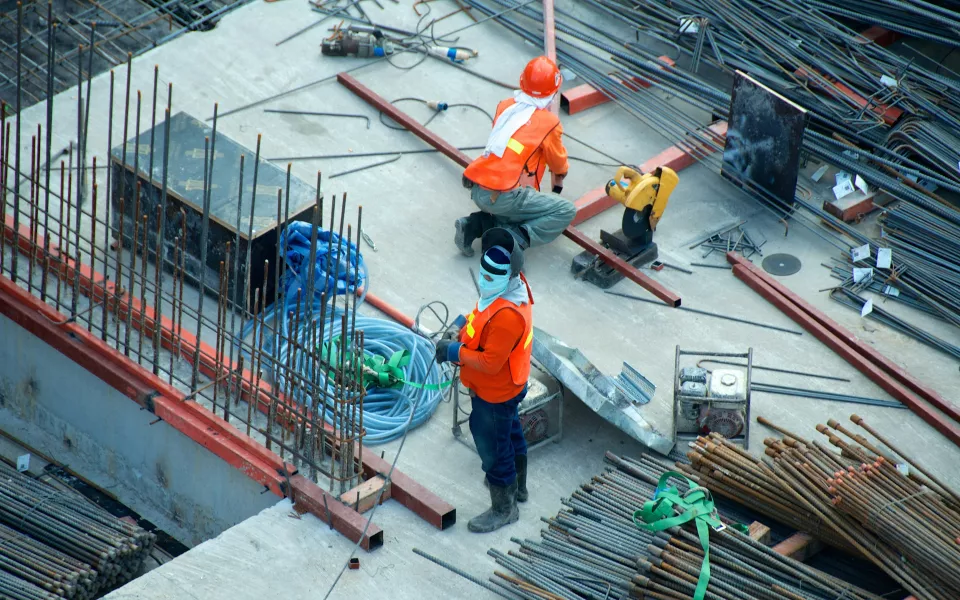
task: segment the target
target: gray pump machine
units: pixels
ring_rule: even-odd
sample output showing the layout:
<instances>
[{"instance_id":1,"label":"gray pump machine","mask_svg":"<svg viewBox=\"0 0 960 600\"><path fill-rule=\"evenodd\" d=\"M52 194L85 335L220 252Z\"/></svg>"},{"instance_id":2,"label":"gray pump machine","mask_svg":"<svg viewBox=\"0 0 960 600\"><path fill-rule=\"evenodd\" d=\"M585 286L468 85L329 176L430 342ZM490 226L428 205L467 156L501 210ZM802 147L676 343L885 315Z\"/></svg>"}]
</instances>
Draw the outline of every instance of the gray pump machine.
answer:
<instances>
[{"instance_id":1,"label":"gray pump machine","mask_svg":"<svg viewBox=\"0 0 960 600\"><path fill-rule=\"evenodd\" d=\"M749 448L749 435L751 407L752 347L745 353L723 353L681 350L677 345L675 361L674 398L674 440L678 442L696 439L700 435L715 432L732 441L743 444L744 448ZM746 359L745 364L709 371L696 365L696 361L709 358ZM694 363L681 366L682 357L684 363Z\"/></svg>"}]
</instances>

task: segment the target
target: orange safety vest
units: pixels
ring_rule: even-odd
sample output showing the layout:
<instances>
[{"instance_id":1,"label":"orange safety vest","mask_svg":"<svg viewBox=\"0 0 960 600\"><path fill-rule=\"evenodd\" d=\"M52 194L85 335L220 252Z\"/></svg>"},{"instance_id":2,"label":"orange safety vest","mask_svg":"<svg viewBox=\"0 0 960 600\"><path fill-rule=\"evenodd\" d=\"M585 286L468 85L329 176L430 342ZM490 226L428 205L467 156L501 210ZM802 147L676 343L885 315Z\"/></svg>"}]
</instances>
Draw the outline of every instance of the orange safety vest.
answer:
<instances>
[{"instance_id":1,"label":"orange safety vest","mask_svg":"<svg viewBox=\"0 0 960 600\"><path fill-rule=\"evenodd\" d=\"M510 139L502 157L491 154L477 158L468 165L463 174L466 178L487 189L499 192L506 192L519 186L524 176L533 180L534 187L538 190L546 168L542 152L532 164L527 164L531 157L541 145L546 137L560 124L559 117L548 110L536 109L529 121L518 129ZM498 105L496 115L497 119L504 110L516 102L512 99L506 99Z\"/></svg>"},{"instance_id":2,"label":"orange safety vest","mask_svg":"<svg viewBox=\"0 0 960 600\"><path fill-rule=\"evenodd\" d=\"M524 333L510 354L507 363L513 383L519 387L526 384L530 375L533 337L532 312L533 297L524 275L520 274L521 279L526 287L529 301L519 306L510 301L498 298L484 310L480 312L478 304L467 317L467 322L460 331L460 340L469 350L478 350L484 326L501 310L515 310L524 320ZM474 390L483 386L482 380L488 376L463 364L460 370L461 383L468 388Z\"/></svg>"}]
</instances>

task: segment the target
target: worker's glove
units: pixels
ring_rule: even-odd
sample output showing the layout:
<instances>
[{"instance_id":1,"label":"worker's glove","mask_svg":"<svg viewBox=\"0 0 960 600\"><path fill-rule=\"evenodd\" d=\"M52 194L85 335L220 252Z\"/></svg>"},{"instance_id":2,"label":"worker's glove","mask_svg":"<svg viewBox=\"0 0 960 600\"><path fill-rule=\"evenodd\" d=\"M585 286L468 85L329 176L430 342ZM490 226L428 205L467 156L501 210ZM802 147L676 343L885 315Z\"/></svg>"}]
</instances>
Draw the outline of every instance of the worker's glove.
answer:
<instances>
[{"instance_id":1,"label":"worker's glove","mask_svg":"<svg viewBox=\"0 0 960 600\"><path fill-rule=\"evenodd\" d=\"M445 362L459 362L459 355L460 349L464 344L450 340L442 340L437 343L435 356L437 364L442 364Z\"/></svg>"},{"instance_id":2,"label":"worker's glove","mask_svg":"<svg viewBox=\"0 0 960 600\"><path fill-rule=\"evenodd\" d=\"M459 339L460 332L462 328L466 323L466 319L463 315L459 315L445 331L441 337L441 339L455 341Z\"/></svg>"},{"instance_id":3,"label":"worker's glove","mask_svg":"<svg viewBox=\"0 0 960 600\"><path fill-rule=\"evenodd\" d=\"M563 182L566 174L559 175L551 173L552 192L556 194L561 194L563 187Z\"/></svg>"}]
</instances>

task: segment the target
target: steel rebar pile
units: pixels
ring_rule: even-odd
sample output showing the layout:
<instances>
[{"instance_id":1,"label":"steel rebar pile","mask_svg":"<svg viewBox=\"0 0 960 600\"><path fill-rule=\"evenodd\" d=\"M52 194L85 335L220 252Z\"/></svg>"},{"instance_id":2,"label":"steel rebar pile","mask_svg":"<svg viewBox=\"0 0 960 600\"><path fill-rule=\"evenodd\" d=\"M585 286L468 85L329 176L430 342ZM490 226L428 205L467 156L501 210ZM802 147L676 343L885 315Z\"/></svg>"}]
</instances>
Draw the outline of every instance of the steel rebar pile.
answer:
<instances>
[{"instance_id":1,"label":"steel rebar pile","mask_svg":"<svg viewBox=\"0 0 960 600\"><path fill-rule=\"evenodd\" d=\"M81 600L94 597L100 592L122 585L138 575L144 560L152 551L156 536L136 526L120 520L73 492L63 491L18 472L4 463L0 463L0 585L2 597L18 599L64 598Z\"/></svg>"},{"instance_id":2,"label":"steel rebar pile","mask_svg":"<svg viewBox=\"0 0 960 600\"><path fill-rule=\"evenodd\" d=\"M939 338L874 305L866 317L881 323L888 327L956 358L960 358L960 347ZM861 313L867 300L849 289L841 288L831 292L830 296L833 300L850 307Z\"/></svg>"},{"instance_id":3,"label":"steel rebar pile","mask_svg":"<svg viewBox=\"0 0 960 600\"><path fill-rule=\"evenodd\" d=\"M857 553L877 565L920 600L946 600L960 596L956 567L960 554L960 497L906 456L856 414L850 418L890 450L881 450L865 437L850 431L834 419L816 427L839 452L816 441L808 441L759 417L760 422L780 432L784 437L765 439L767 459L745 459L745 453L737 453L734 446L716 436L700 439L689 456L695 461L691 467L677 465L704 486L718 494L740 501L762 514L797 527L836 547Z\"/></svg>"},{"instance_id":4,"label":"steel rebar pile","mask_svg":"<svg viewBox=\"0 0 960 600\"><path fill-rule=\"evenodd\" d=\"M513 539L520 551L488 551L498 563L517 576L499 572L490 580L505 598L591 598L598 599L637 598L668 599L692 597L705 556L693 524L653 534L634 525L634 512L654 495L660 477L671 467L643 454L637 459L623 458L608 452L605 460L613 466L562 501L566 508L552 518L542 520L550 526L542 531L540 541ZM705 597L711 600L789 600L846 598L877 599L873 595L777 553L728 526L724 531L710 530L709 540L710 575ZM733 523L721 514L721 521ZM681 483L680 492L686 491L686 485Z\"/></svg>"}]
</instances>

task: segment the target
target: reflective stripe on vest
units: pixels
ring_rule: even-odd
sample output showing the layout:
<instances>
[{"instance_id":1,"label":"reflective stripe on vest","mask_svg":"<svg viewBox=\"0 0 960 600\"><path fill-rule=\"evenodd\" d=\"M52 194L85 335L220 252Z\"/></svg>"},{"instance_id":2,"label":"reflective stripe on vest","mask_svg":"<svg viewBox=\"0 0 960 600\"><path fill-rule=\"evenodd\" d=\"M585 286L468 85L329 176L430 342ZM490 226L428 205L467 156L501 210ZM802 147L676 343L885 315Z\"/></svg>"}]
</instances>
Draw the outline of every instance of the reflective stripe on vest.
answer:
<instances>
[{"instance_id":1,"label":"reflective stripe on vest","mask_svg":"<svg viewBox=\"0 0 960 600\"><path fill-rule=\"evenodd\" d=\"M477 158L463 171L466 178L485 188L496 191L507 191L516 188L525 174L532 174L538 190L545 166L540 164L528 165L530 158L540 147L547 136L559 123L559 118L548 110L534 110L529 122L518 129L509 140L502 157L491 154ZM498 104L497 117L507 108L515 103L512 98Z\"/></svg>"}]
</instances>

